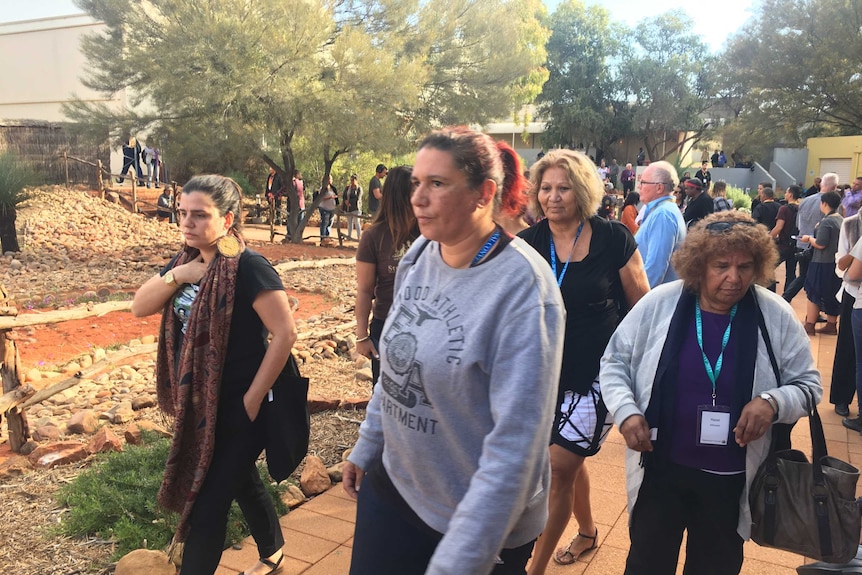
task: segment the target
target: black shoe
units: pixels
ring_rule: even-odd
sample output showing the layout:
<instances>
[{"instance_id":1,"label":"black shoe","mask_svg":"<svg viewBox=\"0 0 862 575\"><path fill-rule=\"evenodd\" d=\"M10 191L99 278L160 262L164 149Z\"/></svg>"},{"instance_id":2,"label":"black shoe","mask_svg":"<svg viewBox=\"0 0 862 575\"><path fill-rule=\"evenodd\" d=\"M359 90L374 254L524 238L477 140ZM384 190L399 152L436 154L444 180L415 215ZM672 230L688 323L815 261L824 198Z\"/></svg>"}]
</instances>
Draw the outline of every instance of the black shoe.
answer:
<instances>
[{"instance_id":1,"label":"black shoe","mask_svg":"<svg viewBox=\"0 0 862 575\"><path fill-rule=\"evenodd\" d=\"M842 425L849 429L862 433L862 416L855 418L846 418L842 419Z\"/></svg>"},{"instance_id":2,"label":"black shoe","mask_svg":"<svg viewBox=\"0 0 862 575\"><path fill-rule=\"evenodd\" d=\"M827 322L827 319L821 315L818 315L818 318L816 319L816 323L822 323Z\"/></svg>"},{"instance_id":3,"label":"black shoe","mask_svg":"<svg viewBox=\"0 0 862 575\"><path fill-rule=\"evenodd\" d=\"M849 408L848 404L840 403L835 404L835 413L843 417L849 416Z\"/></svg>"}]
</instances>

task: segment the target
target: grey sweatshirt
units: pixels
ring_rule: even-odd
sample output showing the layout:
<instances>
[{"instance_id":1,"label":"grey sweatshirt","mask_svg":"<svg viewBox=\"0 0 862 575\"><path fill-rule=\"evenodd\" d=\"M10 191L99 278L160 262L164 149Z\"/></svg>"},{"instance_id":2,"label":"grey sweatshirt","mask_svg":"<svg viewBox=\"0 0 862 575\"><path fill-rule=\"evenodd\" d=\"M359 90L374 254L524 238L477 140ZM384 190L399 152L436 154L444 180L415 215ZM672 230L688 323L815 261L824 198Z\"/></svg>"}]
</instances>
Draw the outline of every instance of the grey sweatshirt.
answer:
<instances>
[{"instance_id":1,"label":"grey sweatshirt","mask_svg":"<svg viewBox=\"0 0 862 575\"><path fill-rule=\"evenodd\" d=\"M548 451L564 337L565 313L560 293L547 262L521 239L516 237L496 257L474 268L454 269L443 263L437 242L429 243L414 264L414 259L427 240L421 236L401 261L396 276L394 299L380 340L381 374L350 460L364 470L380 457L395 487L418 516L432 528L444 534L427 569L426 574L490 574L499 550L527 544L542 531L547 515L547 497L550 475Z\"/></svg>"}]
</instances>

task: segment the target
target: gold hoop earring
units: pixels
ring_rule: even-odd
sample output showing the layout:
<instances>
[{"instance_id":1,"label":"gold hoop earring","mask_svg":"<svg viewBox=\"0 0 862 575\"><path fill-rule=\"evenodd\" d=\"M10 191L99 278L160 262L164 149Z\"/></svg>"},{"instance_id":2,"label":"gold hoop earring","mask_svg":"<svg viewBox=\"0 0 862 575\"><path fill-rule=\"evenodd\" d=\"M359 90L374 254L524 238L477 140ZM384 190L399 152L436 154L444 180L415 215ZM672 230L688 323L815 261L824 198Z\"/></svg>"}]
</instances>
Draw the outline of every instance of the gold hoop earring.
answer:
<instances>
[{"instance_id":1,"label":"gold hoop earring","mask_svg":"<svg viewBox=\"0 0 862 575\"><path fill-rule=\"evenodd\" d=\"M240 252L240 243L238 239L232 235L226 235L219 238L216 243L217 250L222 256L230 258L236 257Z\"/></svg>"}]
</instances>

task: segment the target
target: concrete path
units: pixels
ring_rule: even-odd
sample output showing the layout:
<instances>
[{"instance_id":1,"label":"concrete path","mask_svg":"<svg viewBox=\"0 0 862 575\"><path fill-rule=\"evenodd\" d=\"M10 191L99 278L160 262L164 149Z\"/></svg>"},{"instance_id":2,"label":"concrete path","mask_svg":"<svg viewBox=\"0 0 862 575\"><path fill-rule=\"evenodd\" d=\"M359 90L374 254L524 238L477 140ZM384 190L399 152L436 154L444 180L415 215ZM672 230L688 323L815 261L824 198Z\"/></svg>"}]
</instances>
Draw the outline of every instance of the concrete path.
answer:
<instances>
[{"instance_id":1,"label":"concrete path","mask_svg":"<svg viewBox=\"0 0 862 575\"><path fill-rule=\"evenodd\" d=\"M339 484L280 519L286 542L283 575L344 575L348 574L356 505L343 492ZM550 562L547 575L609 575L622 574L629 545L626 504L624 461L625 442L614 427L600 453L588 461L592 490L592 506L599 533L600 547L572 565L563 567ZM836 336L811 335L812 348L824 383L824 398L819 407L829 453L858 467L862 464L862 435L844 428L828 401ZM802 556L760 547L749 541L744 547L745 561L741 574L746 575L796 575L795 567L807 561ZM216 575L234 575L252 564L258 556L253 542L250 538L243 542L242 550L226 550ZM795 426L793 434L794 446L810 454L810 438L807 424ZM805 296L802 292L794 300L794 309L799 317L804 317ZM572 519L561 541L567 542L576 534L577 526ZM857 487L857 496L862 495L862 488ZM682 574L682 564L676 572Z\"/></svg>"}]
</instances>

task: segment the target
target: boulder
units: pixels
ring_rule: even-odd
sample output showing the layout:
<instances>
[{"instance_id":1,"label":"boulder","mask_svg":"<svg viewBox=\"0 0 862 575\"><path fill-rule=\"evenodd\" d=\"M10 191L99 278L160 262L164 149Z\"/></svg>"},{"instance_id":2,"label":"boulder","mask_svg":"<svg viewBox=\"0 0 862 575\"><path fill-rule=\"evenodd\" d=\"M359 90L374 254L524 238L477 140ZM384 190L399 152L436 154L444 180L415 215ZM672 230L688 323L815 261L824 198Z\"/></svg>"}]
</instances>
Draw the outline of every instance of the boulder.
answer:
<instances>
[{"instance_id":1,"label":"boulder","mask_svg":"<svg viewBox=\"0 0 862 575\"><path fill-rule=\"evenodd\" d=\"M325 466L322 460L318 456L308 455L305 460L305 465L300 480L301 489L306 496L310 497L324 492L330 488L332 484Z\"/></svg>"},{"instance_id":2,"label":"boulder","mask_svg":"<svg viewBox=\"0 0 862 575\"><path fill-rule=\"evenodd\" d=\"M367 368L358 369L355 373L355 378L360 381L373 382L373 374L371 368L367 366Z\"/></svg>"},{"instance_id":3,"label":"boulder","mask_svg":"<svg viewBox=\"0 0 862 575\"><path fill-rule=\"evenodd\" d=\"M28 457L29 462L35 467L52 468L56 466L76 462L85 459L89 454L85 444L74 442L58 442L41 446L35 449Z\"/></svg>"},{"instance_id":4,"label":"boulder","mask_svg":"<svg viewBox=\"0 0 862 575\"><path fill-rule=\"evenodd\" d=\"M308 396L308 404L310 413L318 413L324 411L334 410L338 408L340 400L336 398L325 398L318 396Z\"/></svg>"},{"instance_id":5,"label":"boulder","mask_svg":"<svg viewBox=\"0 0 862 575\"><path fill-rule=\"evenodd\" d=\"M32 468L27 458L22 455L14 455L3 462L0 466L0 478L9 478L21 476Z\"/></svg>"},{"instance_id":6,"label":"boulder","mask_svg":"<svg viewBox=\"0 0 862 575\"><path fill-rule=\"evenodd\" d=\"M117 452L123 451L123 442L116 434L107 427L102 427L93 437L87 446L87 451L92 454L112 451Z\"/></svg>"},{"instance_id":7,"label":"boulder","mask_svg":"<svg viewBox=\"0 0 862 575\"><path fill-rule=\"evenodd\" d=\"M174 564L170 560L167 554L162 551L158 551L142 549L138 549L131 552L120 559L115 568L114 575L176 575L177 570Z\"/></svg>"},{"instance_id":8,"label":"boulder","mask_svg":"<svg viewBox=\"0 0 862 575\"><path fill-rule=\"evenodd\" d=\"M362 409L366 409L370 400L367 396L366 398L346 398L341 400L340 407L343 408Z\"/></svg>"},{"instance_id":9,"label":"boulder","mask_svg":"<svg viewBox=\"0 0 862 575\"><path fill-rule=\"evenodd\" d=\"M69 433L76 434L87 434L92 433L97 429L98 423L98 418L93 410L82 410L72 415L72 416L68 421L66 426Z\"/></svg>"},{"instance_id":10,"label":"boulder","mask_svg":"<svg viewBox=\"0 0 862 575\"><path fill-rule=\"evenodd\" d=\"M341 483L343 474L342 470L345 462L339 462L334 465L327 468L327 472L330 479L332 483Z\"/></svg>"},{"instance_id":11,"label":"boulder","mask_svg":"<svg viewBox=\"0 0 862 575\"><path fill-rule=\"evenodd\" d=\"M285 492L282 494L281 499L286 506L291 509L296 507L305 502L306 498L301 489L295 485L289 484Z\"/></svg>"},{"instance_id":12,"label":"boulder","mask_svg":"<svg viewBox=\"0 0 862 575\"><path fill-rule=\"evenodd\" d=\"M40 426L33 431L33 439L36 441L56 441L60 438L61 432L59 428L52 424Z\"/></svg>"},{"instance_id":13,"label":"boulder","mask_svg":"<svg viewBox=\"0 0 862 575\"><path fill-rule=\"evenodd\" d=\"M151 395L142 395L133 399L131 405L133 411L137 411L143 409L155 406L156 404L156 399Z\"/></svg>"}]
</instances>

